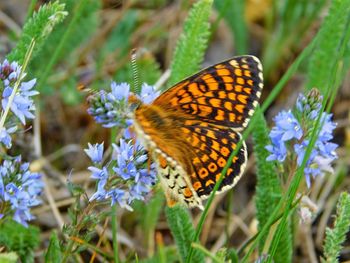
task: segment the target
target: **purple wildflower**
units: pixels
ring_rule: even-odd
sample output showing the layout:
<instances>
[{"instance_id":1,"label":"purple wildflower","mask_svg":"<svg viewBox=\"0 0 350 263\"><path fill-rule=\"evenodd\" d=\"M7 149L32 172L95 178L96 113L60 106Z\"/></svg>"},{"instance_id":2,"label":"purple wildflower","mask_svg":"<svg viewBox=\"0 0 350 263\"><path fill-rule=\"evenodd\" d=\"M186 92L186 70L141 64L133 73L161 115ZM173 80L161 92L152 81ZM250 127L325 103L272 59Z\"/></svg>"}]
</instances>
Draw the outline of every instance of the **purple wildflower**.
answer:
<instances>
[{"instance_id":1,"label":"purple wildflower","mask_svg":"<svg viewBox=\"0 0 350 263\"><path fill-rule=\"evenodd\" d=\"M92 173L92 178L97 180L97 191L89 200L102 200L111 199L112 205L116 203L125 208L131 209L130 204L135 200L144 200L144 198L150 191L156 180L156 175L154 163L148 169L146 161L148 157L143 147L138 142L133 140L127 130L118 145L114 144L111 159L106 165L101 168L102 164L102 155L103 149L99 149L97 145L89 145L89 149L85 150L92 161L100 166L92 166L88 168ZM125 83L117 84L113 82L111 85L111 92L102 91L91 98L88 113L94 117L96 122L108 128L112 127L127 128L133 123L130 117L132 113L128 105L128 98L131 94L129 85ZM144 103L151 103L159 94L152 85L142 84L141 94L135 95Z\"/></svg>"},{"instance_id":2,"label":"purple wildflower","mask_svg":"<svg viewBox=\"0 0 350 263\"><path fill-rule=\"evenodd\" d=\"M20 75L21 71L21 66L16 62L12 62L10 63L6 58L3 63L0 64L0 79L4 84L5 87L7 87L14 84L18 79ZM24 73L23 76L25 75Z\"/></svg>"},{"instance_id":3,"label":"purple wildflower","mask_svg":"<svg viewBox=\"0 0 350 263\"><path fill-rule=\"evenodd\" d=\"M36 79L33 79L27 82L21 82L21 83L17 90L11 105L10 108L13 113L19 118L22 124L25 124L25 118L32 119L35 117L32 112L36 109L33 101L31 97L39 93L33 89L36 83ZM0 66L0 78L3 82L4 86L4 89L2 93L2 107L4 111L8 104L10 96L11 96L15 82L18 81L19 75L20 77L21 68L15 61L10 64L6 59ZM22 73L22 77L24 77L26 73Z\"/></svg>"},{"instance_id":4,"label":"purple wildflower","mask_svg":"<svg viewBox=\"0 0 350 263\"><path fill-rule=\"evenodd\" d=\"M41 193L43 187L43 183L41 180L41 175L37 173L33 173L29 171L29 163L25 163L21 164L21 157L19 156L11 160L4 160L0 166L0 200L6 204L1 206L3 210L0 211L0 214L5 215L12 215L13 219L25 226L27 226L27 221L31 220L34 218L30 213L30 208L41 203L38 198Z\"/></svg>"},{"instance_id":5,"label":"purple wildflower","mask_svg":"<svg viewBox=\"0 0 350 263\"><path fill-rule=\"evenodd\" d=\"M91 97L90 98L90 106L87 112L94 117L97 123L101 123L104 127L108 128L115 127L120 127L124 128L128 126L127 109L127 100L130 88L130 86L126 83L117 84L114 82L112 82L111 87L111 92L107 92L103 90Z\"/></svg>"},{"instance_id":6,"label":"purple wildflower","mask_svg":"<svg viewBox=\"0 0 350 263\"><path fill-rule=\"evenodd\" d=\"M135 199L139 200L143 200L145 195L149 192L151 187L155 184L156 178L155 168L154 165L151 165L150 169L144 168L143 167L148 158L144 151L143 147L137 142L134 145L132 140L126 141L123 139L120 140L120 146L113 145L115 152L117 164L113 169L115 172L125 180L134 182L129 185L129 203Z\"/></svg>"},{"instance_id":7,"label":"purple wildflower","mask_svg":"<svg viewBox=\"0 0 350 263\"><path fill-rule=\"evenodd\" d=\"M102 161L104 147L104 143L91 145L89 142L88 144L89 149L84 149L85 152L89 157L93 163L101 163Z\"/></svg>"},{"instance_id":8,"label":"purple wildflower","mask_svg":"<svg viewBox=\"0 0 350 263\"><path fill-rule=\"evenodd\" d=\"M295 115L290 111L283 111L276 116L275 121L276 126L272 128L269 136L272 144L265 147L270 153L267 159L269 161L276 160L281 163L285 161L288 154L294 151L296 155L296 162L298 166L302 166L306 150L309 144L311 132L316 123L317 116L321 115L321 127L315 144L308 159L304 170L307 186L310 187L311 183L311 179L324 174L324 172L332 172L331 162L338 158L335 151L338 145L329 141L333 139L333 134L336 124L331 120L332 114L320 113L322 96L319 95L317 91L313 90L307 96L299 95L296 104L296 110Z\"/></svg>"},{"instance_id":9,"label":"purple wildflower","mask_svg":"<svg viewBox=\"0 0 350 263\"><path fill-rule=\"evenodd\" d=\"M94 117L97 123L101 123L104 127L108 128L115 127L125 128L129 127L132 123L132 119L130 119L130 110L128 107L128 98L131 93L129 84L123 83L118 84L112 81L111 87L111 91L109 92L103 90L96 94L90 97L90 106L87 112ZM159 91L156 91L154 87L143 83L140 95L135 95L144 103L149 104L159 95Z\"/></svg>"},{"instance_id":10,"label":"purple wildflower","mask_svg":"<svg viewBox=\"0 0 350 263\"><path fill-rule=\"evenodd\" d=\"M131 140L120 139L119 145L112 144L114 150L112 154L112 161L101 168L92 166L88 168L92 173L91 178L97 180L98 185L97 190L89 200L102 200L111 199L111 204L118 203L120 206L130 210L131 209L130 204L135 200L144 200L144 197L150 192L151 188L155 183L156 179L155 167L152 164L149 171L145 167L147 159L148 158L143 148L139 143L135 143Z\"/></svg>"},{"instance_id":11,"label":"purple wildflower","mask_svg":"<svg viewBox=\"0 0 350 263\"><path fill-rule=\"evenodd\" d=\"M7 129L4 126L0 131L0 142L4 144L8 149L11 148L12 144L12 140L10 134L14 133L17 129L17 126L14 126Z\"/></svg>"},{"instance_id":12,"label":"purple wildflower","mask_svg":"<svg viewBox=\"0 0 350 263\"><path fill-rule=\"evenodd\" d=\"M281 111L274 119L276 126L272 128L269 136L271 140L272 144L265 147L271 153L267 160L269 161L276 160L280 162L284 161L287 155L287 149L285 143L286 142L294 138L299 140L302 136L302 129L296 118L294 116L291 111Z\"/></svg>"},{"instance_id":13,"label":"purple wildflower","mask_svg":"<svg viewBox=\"0 0 350 263\"><path fill-rule=\"evenodd\" d=\"M111 93L109 93L109 99L112 101L122 101L122 100L126 101L128 97L130 92L130 88L129 84L125 83L123 83L117 84L116 82L112 82L111 85Z\"/></svg>"},{"instance_id":14,"label":"purple wildflower","mask_svg":"<svg viewBox=\"0 0 350 263\"><path fill-rule=\"evenodd\" d=\"M140 98L143 103L148 104L152 103L155 99L159 96L160 92L156 90L154 86L149 85L145 83L142 86L141 91Z\"/></svg>"}]
</instances>

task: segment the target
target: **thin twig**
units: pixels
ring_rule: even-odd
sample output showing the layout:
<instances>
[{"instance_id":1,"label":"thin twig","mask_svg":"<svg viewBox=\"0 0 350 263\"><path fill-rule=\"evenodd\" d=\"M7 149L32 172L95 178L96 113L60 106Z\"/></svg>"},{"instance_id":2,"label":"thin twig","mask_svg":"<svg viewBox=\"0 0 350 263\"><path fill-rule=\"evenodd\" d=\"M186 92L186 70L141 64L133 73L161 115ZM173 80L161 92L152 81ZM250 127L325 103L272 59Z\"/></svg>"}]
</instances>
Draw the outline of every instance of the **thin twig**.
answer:
<instances>
[{"instance_id":1,"label":"thin twig","mask_svg":"<svg viewBox=\"0 0 350 263\"><path fill-rule=\"evenodd\" d=\"M42 179L44 183L44 187L45 195L47 199L53 213L54 217L58 223L59 229L63 229L62 228L64 224L64 221L58 209L52 194L50 190L48 182L46 176L43 176Z\"/></svg>"}]
</instances>

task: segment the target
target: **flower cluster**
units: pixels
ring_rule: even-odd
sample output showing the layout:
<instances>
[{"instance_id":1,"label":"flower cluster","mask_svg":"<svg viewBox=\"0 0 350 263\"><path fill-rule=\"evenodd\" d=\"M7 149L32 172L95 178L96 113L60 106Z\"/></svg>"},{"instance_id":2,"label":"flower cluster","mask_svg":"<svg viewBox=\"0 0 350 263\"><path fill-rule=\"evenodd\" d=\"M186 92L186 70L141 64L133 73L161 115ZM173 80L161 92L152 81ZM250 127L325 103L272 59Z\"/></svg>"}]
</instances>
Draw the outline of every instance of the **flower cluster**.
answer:
<instances>
[{"instance_id":1,"label":"flower cluster","mask_svg":"<svg viewBox=\"0 0 350 263\"><path fill-rule=\"evenodd\" d=\"M30 119L34 119L33 111L35 111L35 106L33 101L31 97L40 93L32 88L36 85L36 79L26 82L21 82L19 87L10 106L11 111L19 118L22 124L26 124L25 120L26 118ZM4 88L2 100L2 108L5 109L9 103L9 99L13 91L13 87L8 86Z\"/></svg>"},{"instance_id":2,"label":"flower cluster","mask_svg":"<svg viewBox=\"0 0 350 263\"><path fill-rule=\"evenodd\" d=\"M2 95L1 102L2 108L4 111L7 107L16 82L21 81L11 102L10 108L14 115L19 119L22 124L26 124L26 118L30 119L34 119L33 111L35 110L35 106L32 97L33 96L39 93L33 89L36 83L36 78L26 82L22 81L26 74L25 71L21 73L22 67L16 62L11 63L6 60L2 63L0 63L0 79L2 83ZM17 129L17 125L12 121L7 121L4 126L0 128L0 141L5 147L10 148L11 146L11 138L10 134L14 133Z\"/></svg>"},{"instance_id":3,"label":"flower cluster","mask_svg":"<svg viewBox=\"0 0 350 263\"><path fill-rule=\"evenodd\" d=\"M296 161L299 168L302 164L306 150L309 144L312 131L316 124L317 118L321 114L320 122L321 126L315 144L308 159L304 170L307 186L310 187L311 183L311 177L322 175L326 172L332 172L331 162L338 157L335 151L338 145L329 141L333 140L333 131L337 125L331 119L333 115L324 112L320 112L322 99L317 90L312 90L307 96L299 95L296 104L296 109L294 113L290 110L280 112L274 119L276 126L272 128L269 136L271 140L272 144L265 147L270 153L267 159L269 161L276 160L281 163L285 162L286 158L296 156Z\"/></svg>"},{"instance_id":4,"label":"flower cluster","mask_svg":"<svg viewBox=\"0 0 350 263\"><path fill-rule=\"evenodd\" d=\"M147 195L156 181L156 173L153 165L147 168L147 156L142 146L132 140L120 139L120 145L113 144L113 151L110 162L105 165L102 165L103 148L103 143L93 145L89 144L89 148L85 150L87 154L94 163L95 165L88 168L92 173L91 178L97 181L97 191L91 196L90 201L95 200L101 201L111 199L111 205L117 203L121 206L131 210L130 204L135 200L144 200L145 195Z\"/></svg>"},{"instance_id":5,"label":"flower cluster","mask_svg":"<svg viewBox=\"0 0 350 263\"><path fill-rule=\"evenodd\" d=\"M19 156L9 160L4 160L0 166L0 218L12 216L14 220L27 227L27 221L34 219L30 212L30 208L39 204L40 204L38 197L41 193L43 187L43 183L41 180L41 175L37 173L33 173L29 171L29 163L25 163L21 164L21 157Z\"/></svg>"},{"instance_id":6,"label":"flower cluster","mask_svg":"<svg viewBox=\"0 0 350 263\"><path fill-rule=\"evenodd\" d=\"M120 139L119 144L112 144L113 152L109 161L103 161L103 151L104 147L103 143L93 145L89 144L89 148L84 150L95 165L88 168L92 173L91 178L97 181L97 190L89 200L111 200L112 205L116 203L125 208L131 209L130 204L135 200L144 200L145 196L149 193L151 188L156 183L156 174L154 164L147 165L147 161L148 157L144 148L133 138L130 135L127 128L132 124L131 115L131 110L128 104L128 99L130 95L130 86L126 83L116 84L114 81L111 85L111 92L102 91L90 98L90 107L87 112L94 117L96 122L108 128L115 127L127 129L122 139ZM140 95L135 95L137 99L144 103L151 103L159 94L153 87L143 83Z\"/></svg>"},{"instance_id":7,"label":"flower cluster","mask_svg":"<svg viewBox=\"0 0 350 263\"><path fill-rule=\"evenodd\" d=\"M112 82L111 87L111 91L109 92L102 90L97 94L89 98L90 102L90 106L87 112L94 117L96 122L101 124L107 128L116 127L125 128L131 125L132 121L129 117L129 109L127 104L127 100L130 94L130 88L129 84L125 83L117 84L114 82ZM138 96L140 100L145 103L149 103L153 101L159 94L159 92L155 91L154 87L143 83L140 95Z\"/></svg>"},{"instance_id":8,"label":"flower cluster","mask_svg":"<svg viewBox=\"0 0 350 263\"><path fill-rule=\"evenodd\" d=\"M36 83L36 78L26 82L23 82L22 80L26 75L25 71L21 73L21 67L15 62L10 63L6 60L0 64L0 79L2 80L4 87L2 93L2 108L4 109L8 106L9 99L12 93L16 82L21 81L21 82L10 106L11 110L20 120L25 125L25 118L32 119L35 117L32 113L35 109L34 103L31 97L39 93L33 89Z\"/></svg>"},{"instance_id":9,"label":"flower cluster","mask_svg":"<svg viewBox=\"0 0 350 263\"><path fill-rule=\"evenodd\" d=\"M38 198L43 187L43 183L41 180L41 175L37 173L33 173L29 171L29 163L25 163L21 164L21 156L13 157L9 156L3 152L3 160L0 166L0 217L3 221L6 218L11 217L18 222L26 226L28 221L34 218L30 213L30 208L39 204L40 202ZM18 121L14 117L16 116L22 124L26 124L26 119L34 119L33 112L35 108L32 96L39 94L33 89L36 83L35 79L25 82L23 80L26 75L21 66L16 62L10 62L6 60L0 64L0 90L2 94L1 103L3 113L8 107L14 115L3 115L4 120L3 124L0 128L0 143L7 148L11 148L12 144L11 134L16 133Z\"/></svg>"}]
</instances>

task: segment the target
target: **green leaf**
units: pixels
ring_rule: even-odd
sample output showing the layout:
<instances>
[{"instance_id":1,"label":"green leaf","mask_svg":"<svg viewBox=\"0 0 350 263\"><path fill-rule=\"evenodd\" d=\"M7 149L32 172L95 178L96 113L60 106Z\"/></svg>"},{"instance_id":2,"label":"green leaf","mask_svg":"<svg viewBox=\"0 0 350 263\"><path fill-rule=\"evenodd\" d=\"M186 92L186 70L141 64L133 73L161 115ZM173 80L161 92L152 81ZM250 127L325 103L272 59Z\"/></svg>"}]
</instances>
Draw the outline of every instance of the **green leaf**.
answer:
<instances>
[{"instance_id":1,"label":"green leaf","mask_svg":"<svg viewBox=\"0 0 350 263\"><path fill-rule=\"evenodd\" d=\"M227 253L227 257L230 261L231 259L231 263L239 263L239 258L236 250L232 248L230 248Z\"/></svg>"},{"instance_id":2,"label":"green leaf","mask_svg":"<svg viewBox=\"0 0 350 263\"><path fill-rule=\"evenodd\" d=\"M147 259L142 260L138 261L135 261L135 263L137 262L142 263L178 263L179 261L179 255L178 255L176 247L162 247L161 249L162 251L159 250L154 256Z\"/></svg>"},{"instance_id":3,"label":"green leaf","mask_svg":"<svg viewBox=\"0 0 350 263\"><path fill-rule=\"evenodd\" d=\"M20 38L16 46L8 56L9 61L16 61L22 64L26 53L33 38L36 44L33 51L33 58L42 47L46 39L49 35L55 26L61 22L65 17L68 13L64 9L64 4L60 4L57 0L57 2L51 2L40 7L40 8L25 24Z\"/></svg>"},{"instance_id":4,"label":"green leaf","mask_svg":"<svg viewBox=\"0 0 350 263\"><path fill-rule=\"evenodd\" d=\"M60 44L60 49L58 50L56 63L64 59L68 59L72 62L69 55L93 34L98 24L97 12L100 7L100 1L92 0L83 0L80 7L79 5L78 7L79 1L73 0L65 0L66 9L70 15L69 15L65 21L56 28L48 38L39 55L33 63L33 66L40 71L46 66L43 62L47 63L48 59L54 54ZM69 34L64 37L69 28Z\"/></svg>"},{"instance_id":5,"label":"green leaf","mask_svg":"<svg viewBox=\"0 0 350 263\"><path fill-rule=\"evenodd\" d=\"M132 34L136 31L137 24L140 13L137 10L129 9L111 32L106 41L103 48L104 52L115 52L115 50L120 50L120 54L125 54L129 55L129 52L131 44L131 39Z\"/></svg>"},{"instance_id":6,"label":"green leaf","mask_svg":"<svg viewBox=\"0 0 350 263\"><path fill-rule=\"evenodd\" d=\"M258 111L256 116L257 120L254 128L252 132L254 143L254 151L257 162L257 174L256 195L255 199L257 212L257 218L259 222L259 230L266 224L275 207L276 207L282 195L282 191L278 175L276 171L276 166L274 162L265 161L269 154L269 152L264 147L270 142L267 125L263 115ZM289 223L284 236L281 238L277 252L274 258L274 262L292 262L292 238L290 225ZM266 236L259 241L259 251L262 252L265 244Z\"/></svg>"},{"instance_id":7,"label":"green leaf","mask_svg":"<svg viewBox=\"0 0 350 263\"><path fill-rule=\"evenodd\" d=\"M52 232L49 245L45 257L45 262L53 263L57 263L61 262L62 258L62 254L61 251L58 237L56 231Z\"/></svg>"},{"instance_id":8,"label":"green leaf","mask_svg":"<svg viewBox=\"0 0 350 263\"><path fill-rule=\"evenodd\" d=\"M136 31L138 23L140 18L139 14L141 14L136 10L130 9L126 11L126 12L110 33L104 44L99 51L98 56L96 60L96 75L103 75L105 60L108 57L113 57L117 61L123 65L122 67L117 69L114 76L115 81L120 82L126 82L132 85L132 74L129 56L130 56L132 34ZM93 83L93 89L98 89L102 86L109 85L105 83L100 83L104 81L97 81Z\"/></svg>"},{"instance_id":9,"label":"green leaf","mask_svg":"<svg viewBox=\"0 0 350 263\"><path fill-rule=\"evenodd\" d=\"M195 234L191 218L187 209L182 206L178 204L173 207L166 207L165 211L166 213L167 221L174 238L180 254L183 261L187 258L188 253L189 253L193 238ZM194 250L193 257L191 262L204 262L204 256L202 252L198 250Z\"/></svg>"},{"instance_id":10,"label":"green leaf","mask_svg":"<svg viewBox=\"0 0 350 263\"><path fill-rule=\"evenodd\" d=\"M248 38L247 27L244 15L245 13L245 0L238 0L234 1L230 0L217 0L213 2L215 6L218 9L219 13L225 20L231 31L234 38L234 42L237 55L243 55L247 53L248 44Z\"/></svg>"},{"instance_id":11,"label":"green leaf","mask_svg":"<svg viewBox=\"0 0 350 263\"><path fill-rule=\"evenodd\" d=\"M339 262L338 258L340 254L342 248L342 244L346 239L346 235L350 229L350 195L346 192L342 192L338 200L337 207L337 214L335 220L333 229L327 228L326 231L326 236L324 246L324 254L325 258L322 262Z\"/></svg>"},{"instance_id":12,"label":"green leaf","mask_svg":"<svg viewBox=\"0 0 350 263\"><path fill-rule=\"evenodd\" d=\"M0 262L5 263L14 263L18 262L18 257L16 253L12 252L8 253L0 253Z\"/></svg>"},{"instance_id":13,"label":"green leaf","mask_svg":"<svg viewBox=\"0 0 350 263\"><path fill-rule=\"evenodd\" d=\"M201 0L195 3L189 13L184 25L184 30L177 43L173 60L171 66L171 76L169 82L170 86L190 75L199 70L200 63L202 62L210 34L210 26L208 21L212 5L213 0Z\"/></svg>"},{"instance_id":14,"label":"green leaf","mask_svg":"<svg viewBox=\"0 0 350 263\"><path fill-rule=\"evenodd\" d=\"M46 94L46 82L54 66L59 62L66 59L70 64L73 67L76 61L74 60L75 56L70 56L68 55L81 45L94 31L97 26L98 18L97 13L100 7L100 1L92 0L81 0L77 1L73 0L65 0L68 12L72 15L50 35L42 49L34 61L30 65L38 79L37 89ZM73 70L70 74L74 74Z\"/></svg>"},{"instance_id":15,"label":"green leaf","mask_svg":"<svg viewBox=\"0 0 350 263\"><path fill-rule=\"evenodd\" d=\"M320 14L327 1L323 0L296 1L292 0L286 0L284 1L273 1L271 10L266 18L267 26L266 38L266 42L262 58L265 75L268 78L278 72L281 65L284 61L289 60L292 55L292 50L300 50L305 41L301 41L310 34L310 27L314 25L316 20Z\"/></svg>"},{"instance_id":16,"label":"green leaf","mask_svg":"<svg viewBox=\"0 0 350 263\"><path fill-rule=\"evenodd\" d=\"M343 36L349 33L349 29L350 19L349 15L350 11L350 0L333 0L327 16L324 21L317 35L318 39L316 46L309 63L307 89L311 89L315 87L319 89L324 96L328 88L333 86L334 82L335 71L338 69L338 63L344 59L346 49L342 47L344 40L348 44L349 39Z\"/></svg>"},{"instance_id":17,"label":"green leaf","mask_svg":"<svg viewBox=\"0 0 350 263\"><path fill-rule=\"evenodd\" d=\"M9 221L5 223L0 225L0 247L3 246L9 251L16 252L19 257L20 257L21 261L25 263L34 262L34 250L38 247L39 243L39 228L31 226L26 227L14 221Z\"/></svg>"},{"instance_id":18,"label":"green leaf","mask_svg":"<svg viewBox=\"0 0 350 263\"><path fill-rule=\"evenodd\" d=\"M157 191L152 199L145 205L144 204L144 209L142 213L139 214L142 215L142 219L141 223L143 227L146 231L145 232L146 236L153 239L154 235L154 231L158 221L160 214L161 211L164 206L164 196L162 192L161 191Z\"/></svg>"}]
</instances>

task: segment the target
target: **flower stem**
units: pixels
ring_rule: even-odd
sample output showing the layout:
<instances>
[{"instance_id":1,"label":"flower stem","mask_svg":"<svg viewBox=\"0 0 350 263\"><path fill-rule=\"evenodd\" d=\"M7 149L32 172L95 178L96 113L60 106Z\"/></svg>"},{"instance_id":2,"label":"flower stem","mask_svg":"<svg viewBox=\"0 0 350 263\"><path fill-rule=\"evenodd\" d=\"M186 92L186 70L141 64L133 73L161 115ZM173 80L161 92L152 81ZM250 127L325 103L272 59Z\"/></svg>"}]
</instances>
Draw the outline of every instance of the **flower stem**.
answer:
<instances>
[{"instance_id":1,"label":"flower stem","mask_svg":"<svg viewBox=\"0 0 350 263\"><path fill-rule=\"evenodd\" d=\"M63 258L61 261L63 263L67 262L70 256L72 255L75 242L76 238L74 237L78 237L79 233L84 226L84 217L85 219L88 214L89 216L91 211L92 211L96 204L95 202L90 202L84 209L77 221L77 222L73 228L73 231L67 235L65 235L65 238L69 240L66 246L65 244ZM79 202L79 198L77 201Z\"/></svg>"},{"instance_id":2,"label":"flower stem","mask_svg":"<svg viewBox=\"0 0 350 263\"><path fill-rule=\"evenodd\" d=\"M117 204L114 204L112 207L112 227L113 243L114 261L116 263L120 262L119 261L118 248L117 231Z\"/></svg>"}]
</instances>

